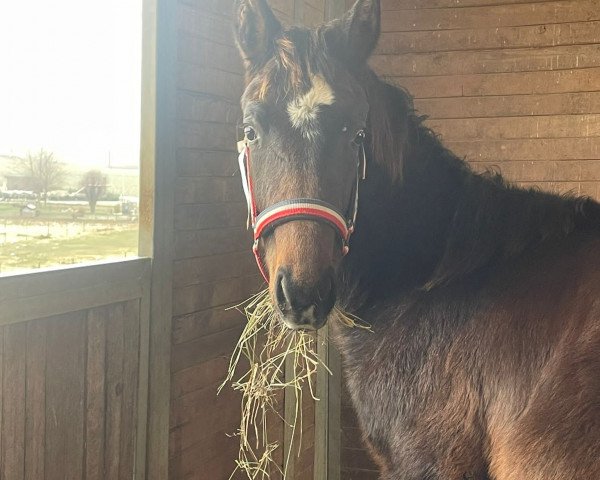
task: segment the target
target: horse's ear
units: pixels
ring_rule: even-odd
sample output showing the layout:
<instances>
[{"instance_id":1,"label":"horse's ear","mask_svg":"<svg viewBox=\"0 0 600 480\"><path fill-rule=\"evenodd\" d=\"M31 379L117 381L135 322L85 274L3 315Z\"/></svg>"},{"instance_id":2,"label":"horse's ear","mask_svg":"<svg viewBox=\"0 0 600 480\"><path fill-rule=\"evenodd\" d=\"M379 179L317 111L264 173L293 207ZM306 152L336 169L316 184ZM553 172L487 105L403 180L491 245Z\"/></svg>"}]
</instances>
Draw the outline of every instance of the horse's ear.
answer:
<instances>
[{"instance_id":1,"label":"horse's ear","mask_svg":"<svg viewBox=\"0 0 600 480\"><path fill-rule=\"evenodd\" d=\"M350 66L356 67L365 64L377 44L380 33L380 0L357 0L353 7L340 19L333 21L327 34L329 45L337 56Z\"/></svg>"},{"instance_id":2,"label":"horse's ear","mask_svg":"<svg viewBox=\"0 0 600 480\"><path fill-rule=\"evenodd\" d=\"M246 69L251 70L262 66L271 56L273 52L274 41L282 30L281 24L277 19L265 0L236 0L235 5L235 37L237 44L245 63Z\"/></svg>"}]
</instances>

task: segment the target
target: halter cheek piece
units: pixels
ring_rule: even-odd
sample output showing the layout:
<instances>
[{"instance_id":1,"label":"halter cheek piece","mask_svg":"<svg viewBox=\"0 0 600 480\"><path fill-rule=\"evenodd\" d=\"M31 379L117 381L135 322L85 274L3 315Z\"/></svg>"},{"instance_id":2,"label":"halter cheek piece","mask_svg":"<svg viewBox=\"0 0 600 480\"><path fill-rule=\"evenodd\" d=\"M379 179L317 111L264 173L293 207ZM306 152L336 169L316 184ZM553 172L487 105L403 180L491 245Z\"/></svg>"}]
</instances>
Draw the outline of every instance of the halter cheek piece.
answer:
<instances>
[{"instance_id":1,"label":"halter cheek piece","mask_svg":"<svg viewBox=\"0 0 600 480\"><path fill-rule=\"evenodd\" d=\"M342 241L342 253L344 257L349 251L349 239L353 232L358 211L359 191L360 180L366 179L366 157L363 143L359 145L360 153L357 162L356 181L353 193L353 200L349 217L347 217L334 206L322 200L307 198L300 198L281 201L265 209L261 212L257 212L253 181L251 173L251 155L250 146L245 143L238 159L244 192L246 197L248 209L248 226L252 226L254 234L253 252L260 271L265 281L269 281L266 268L259 251L259 245L261 237L281 224L296 220L312 220L330 224L339 235Z\"/></svg>"}]
</instances>

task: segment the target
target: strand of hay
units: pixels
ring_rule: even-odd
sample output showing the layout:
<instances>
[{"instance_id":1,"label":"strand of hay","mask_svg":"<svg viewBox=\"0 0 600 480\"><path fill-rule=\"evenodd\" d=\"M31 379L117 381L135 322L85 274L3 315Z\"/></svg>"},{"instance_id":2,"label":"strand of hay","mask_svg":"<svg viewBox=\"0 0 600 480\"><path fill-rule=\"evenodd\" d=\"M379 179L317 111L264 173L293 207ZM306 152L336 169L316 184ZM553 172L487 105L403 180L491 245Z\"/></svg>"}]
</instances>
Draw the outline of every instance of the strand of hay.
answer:
<instances>
[{"instance_id":1,"label":"strand of hay","mask_svg":"<svg viewBox=\"0 0 600 480\"><path fill-rule=\"evenodd\" d=\"M280 321L272 304L268 289L250 298L245 304L243 310L247 318L247 323L241 335L230 361L227 377L219 389L219 393L227 383L231 382L233 388L242 393L242 412L239 430L235 435L239 437L240 447L235 469L230 478L238 471L244 472L249 480L267 480L271 478L271 473L276 472L284 478L290 459L291 447L282 469L273 458L273 454L280 446L277 441L269 441L267 427L268 416L276 416L283 420L277 409L277 394L288 388L295 392L295 417L292 424L284 426L292 429L292 439L298 426L302 432L302 399L303 387L308 386L311 397L317 401L314 386L317 370L322 367L332 374L316 353L316 341L314 335L302 330L290 330ZM333 318L349 327L370 328L355 316L343 312L336 308L333 313ZM237 378L235 373L242 360L248 361L248 370ZM291 361L293 366L293 378L285 379L285 361Z\"/></svg>"}]
</instances>

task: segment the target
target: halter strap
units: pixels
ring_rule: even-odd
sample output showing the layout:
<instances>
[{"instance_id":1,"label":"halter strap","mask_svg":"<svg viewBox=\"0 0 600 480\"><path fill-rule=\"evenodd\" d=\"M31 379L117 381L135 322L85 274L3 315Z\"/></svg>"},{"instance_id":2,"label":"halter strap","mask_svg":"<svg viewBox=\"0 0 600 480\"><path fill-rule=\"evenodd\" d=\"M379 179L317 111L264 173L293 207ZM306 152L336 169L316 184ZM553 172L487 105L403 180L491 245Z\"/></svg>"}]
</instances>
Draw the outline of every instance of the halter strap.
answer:
<instances>
[{"instance_id":1,"label":"halter strap","mask_svg":"<svg viewBox=\"0 0 600 480\"><path fill-rule=\"evenodd\" d=\"M305 198L307 199L296 199L283 201L273 205L260 213L256 219L254 226L254 240L259 239L266 231L284 223L295 220L318 220L329 224L334 227L340 235L342 239L347 240L349 233L349 228L346 221L340 212L333 206L324 201Z\"/></svg>"},{"instance_id":2,"label":"halter strap","mask_svg":"<svg viewBox=\"0 0 600 480\"><path fill-rule=\"evenodd\" d=\"M258 213L254 192L254 186L251 173L251 154L249 145L245 144L238 158L243 188L247 203L248 213L248 228L252 227L254 234L253 252L260 271L265 281L269 281L266 267L260 254L259 242L262 236L282 224L297 220L312 220L329 224L341 237L343 246L341 251L344 256L349 252L349 239L353 232L358 210L360 180L366 179L366 158L363 144L360 148L360 153L357 165L356 182L353 193L352 211L349 219L334 206L324 201L318 199L304 198L285 200L275 204Z\"/></svg>"}]
</instances>

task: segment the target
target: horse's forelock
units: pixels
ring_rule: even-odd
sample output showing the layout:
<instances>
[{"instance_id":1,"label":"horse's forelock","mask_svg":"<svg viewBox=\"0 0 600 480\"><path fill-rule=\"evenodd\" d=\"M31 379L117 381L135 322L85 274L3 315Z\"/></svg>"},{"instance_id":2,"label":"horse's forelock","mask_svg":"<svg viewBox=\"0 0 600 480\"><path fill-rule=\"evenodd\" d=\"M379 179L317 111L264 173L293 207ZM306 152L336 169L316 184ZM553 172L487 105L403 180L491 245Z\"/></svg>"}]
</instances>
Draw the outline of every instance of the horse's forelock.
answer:
<instances>
[{"instance_id":1,"label":"horse's forelock","mask_svg":"<svg viewBox=\"0 0 600 480\"><path fill-rule=\"evenodd\" d=\"M330 76L327 66L330 61L326 56L324 42L318 30L310 30L302 28L292 28L281 35L274 43L275 47L272 56L258 71L249 73L248 83L253 82L253 87L250 96L256 101L265 101L270 98L276 101L289 101L306 93L312 86L312 80L317 74L329 80Z\"/></svg>"}]
</instances>

